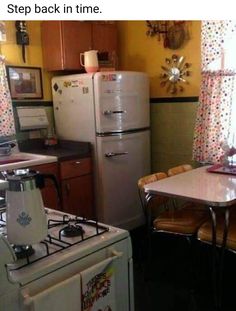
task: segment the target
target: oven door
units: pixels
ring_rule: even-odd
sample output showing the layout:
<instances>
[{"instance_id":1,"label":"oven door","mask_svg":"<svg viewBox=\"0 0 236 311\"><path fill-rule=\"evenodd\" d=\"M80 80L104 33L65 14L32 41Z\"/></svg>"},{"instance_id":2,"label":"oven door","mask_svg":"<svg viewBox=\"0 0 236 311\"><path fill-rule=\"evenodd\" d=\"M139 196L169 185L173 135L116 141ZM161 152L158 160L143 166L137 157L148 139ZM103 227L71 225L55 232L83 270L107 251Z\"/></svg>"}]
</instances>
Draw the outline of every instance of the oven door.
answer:
<instances>
[{"instance_id":1,"label":"oven door","mask_svg":"<svg viewBox=\"0 0 236 311\"><path fill-rule=\"evenodd\" d=\"M22 306L21 310L40 311L48 311L93 311L98 310L107 311L111 310L122 311L134 311L132 277L133 273L132 260L127 251L130 245L129 239L124 240L116 243L111 246L98 251L47 275L24 286L21 291L22 301Z\"/></svg>"}]
</instances>

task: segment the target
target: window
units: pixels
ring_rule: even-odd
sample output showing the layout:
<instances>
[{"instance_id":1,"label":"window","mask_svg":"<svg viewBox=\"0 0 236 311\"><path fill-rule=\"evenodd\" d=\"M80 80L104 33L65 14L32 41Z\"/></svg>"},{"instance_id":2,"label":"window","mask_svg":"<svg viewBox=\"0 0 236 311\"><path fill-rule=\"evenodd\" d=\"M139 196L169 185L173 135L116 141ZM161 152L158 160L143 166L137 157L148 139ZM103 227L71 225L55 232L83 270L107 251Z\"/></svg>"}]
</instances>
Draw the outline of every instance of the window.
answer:
<instances>
[{"instance_id":1,"label":"window","mask_svg":"<svg viewBox=\"0 0 236 311\"><path fill-rule=\"evenodd\" d=\"M236 118L236 27L236 21L202 21L201 44L202 75L199 100L195 128L193 148L193 158L198 161L203 162L220 162L223 154L222 144L227 142L230 145L236 145Z\"/></svg>"}]
</instances>

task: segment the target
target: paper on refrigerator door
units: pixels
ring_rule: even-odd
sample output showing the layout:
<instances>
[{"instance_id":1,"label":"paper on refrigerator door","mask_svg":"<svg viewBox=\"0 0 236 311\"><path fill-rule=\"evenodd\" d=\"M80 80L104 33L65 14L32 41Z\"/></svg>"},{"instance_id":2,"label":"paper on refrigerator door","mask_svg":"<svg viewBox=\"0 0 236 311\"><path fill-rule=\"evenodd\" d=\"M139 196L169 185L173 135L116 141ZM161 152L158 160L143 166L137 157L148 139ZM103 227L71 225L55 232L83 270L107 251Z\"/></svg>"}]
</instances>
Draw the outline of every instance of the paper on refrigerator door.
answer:
<instances>
[{"instance_id":1,"label":"paper on refrigerator door","mask_svg":"<svg viewBox=\"0 0 236 311\"><path fill-rule=\"evenodd\" d=\"M116 311L115 294L115 275L114 258L109 258L95 265L88 269L81 272L82 292L82 311Z\"/></svg>"}]
</instances>

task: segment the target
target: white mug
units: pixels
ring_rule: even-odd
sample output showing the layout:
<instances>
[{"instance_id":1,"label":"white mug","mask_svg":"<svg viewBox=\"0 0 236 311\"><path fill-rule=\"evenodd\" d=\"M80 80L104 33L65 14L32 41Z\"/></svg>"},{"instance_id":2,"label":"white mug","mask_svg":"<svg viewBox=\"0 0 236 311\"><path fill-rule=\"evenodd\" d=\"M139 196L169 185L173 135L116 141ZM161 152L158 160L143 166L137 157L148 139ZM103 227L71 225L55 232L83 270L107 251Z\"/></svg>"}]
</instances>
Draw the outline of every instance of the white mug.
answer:
<instances>
[{"instance_id":1,"label":"white mug","mask_svg":"<svg viewBox=\"0 0 236 311\"><path fill-rule=\"evenodd\" d=\"M91 50L80 54L80 62L81 66L85 67L86 72L88 73L97 72L99 68L98 61L97 52L99 52L95 50ZM84 57L84 63L82 60Z\"/></svg>"}]
</instances>

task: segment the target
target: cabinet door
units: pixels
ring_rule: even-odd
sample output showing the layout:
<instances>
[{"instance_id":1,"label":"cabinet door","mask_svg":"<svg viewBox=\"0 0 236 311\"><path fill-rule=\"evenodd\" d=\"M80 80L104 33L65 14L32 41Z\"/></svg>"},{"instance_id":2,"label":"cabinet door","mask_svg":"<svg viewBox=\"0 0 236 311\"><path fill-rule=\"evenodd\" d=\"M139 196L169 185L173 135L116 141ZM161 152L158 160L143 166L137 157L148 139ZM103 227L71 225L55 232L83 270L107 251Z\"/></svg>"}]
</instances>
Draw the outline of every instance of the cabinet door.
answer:
<instances>
[{"instance_id":1,"label":"cabinet door","mask_svg":"<svg viewBox=\"0 0 236 311\"><path fill-rule=\"evenodd\" d=\"M90 175L85 175L65 180L62 181L62 185L63 207L63 211L80 216L91 218L94 216L93 207L93 182L92 175L88 174Z\"/></svg>"},{"instance_id":2,"label":"cabinet door","mask_svg":"<svg viewBox=\"0 0 236 311\"><path fill-rule=\"evenodd\" d=\"M92 36L93 48L94 50L98 50L98 55L100 67L105 67L107 66L112 67L110 66L115 67L117 62L117 28L115 23L106 23L96 22L92 24Z\"/></svg>"},{"instance_id":3,"label":"cabinet door","mask_svg":"<svg viewBox=\"0 0 236 311\"><path fill-rule=\"evenodd\" d=\"M41 190L44 206L49 208L56 209L61 209L60 203L58 198L58 194L52 180L48 179L46 179L45 183L45 187ZM49 163L51 164L46 164L34 166L29 168L38 171L41 173L49 174L53 174L57 179L58 182L58 167L57 163Z\"/></svg>"},{"instance_id":4,"label":"cabinet door","mask_svg":"<svg viewBox=\"0 0 236 311\"><path fill-rule=\"evenodd\" d=\"M59 21L43 21L41 24L42 49L44 67L45 69L50 71L63 69L64 63L63 56L62 39L61 26L61 22Z\"/></svg>"},{"instance_id":5,"label":"cabinet door","mask_svg":"<svg viewBox=\"0 0 236 311\"><path fill-rule=\"evenodd\" d=\"M61 70L75 70L82 69L82 66L80 64L80 54L92 48L92 27L90 22L66 21L45 21L41 23L42 48L44 68L50 71Z\"/></svg>"},{"instance_id":6,"label":"cabinet door","mask_svg":"<svg viewBox=\"0 0 236 311\"><path fill-rule=\"evenodd\" d=\"M64 69L72 70L77 69L82 69L80 62L80 54L92 48L92 32L91 23L87 22L69 21L63 21L62 24L63 51L64 59Z\"/></svg>"}]
</instances>

